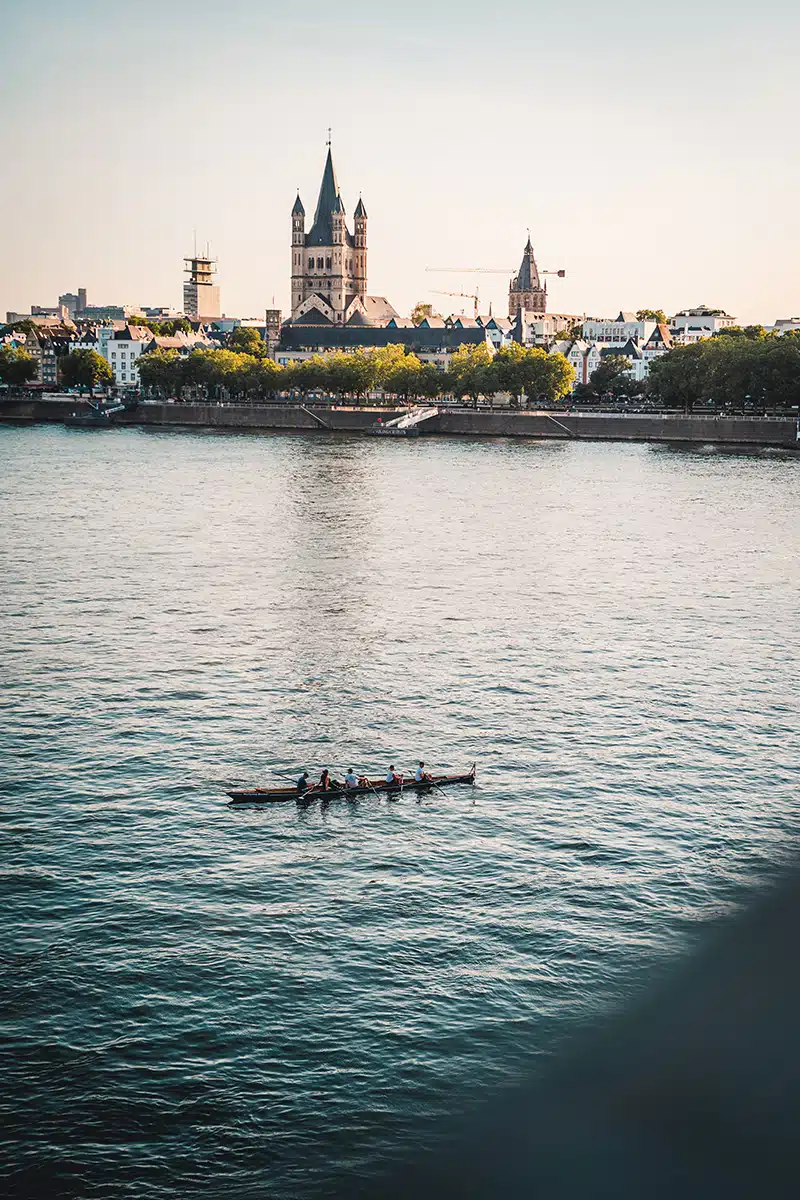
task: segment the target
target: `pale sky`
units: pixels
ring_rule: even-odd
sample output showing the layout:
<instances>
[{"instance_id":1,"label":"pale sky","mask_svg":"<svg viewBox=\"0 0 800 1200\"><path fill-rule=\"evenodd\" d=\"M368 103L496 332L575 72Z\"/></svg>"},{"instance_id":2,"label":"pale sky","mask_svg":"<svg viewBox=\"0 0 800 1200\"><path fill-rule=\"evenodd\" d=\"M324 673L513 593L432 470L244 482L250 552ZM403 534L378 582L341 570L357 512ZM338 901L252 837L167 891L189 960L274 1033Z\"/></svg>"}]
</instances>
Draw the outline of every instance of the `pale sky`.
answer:
<instances>
[{"instance_id":1,"label":"pale sky","mask_svg":"<svg viewBox=\"0 0 800 1200\"><path fill-rule=\"evenodd\" d=\"M352 5L241 0L125 4L120 0L0 0L0 313L56 303L58 293L87 286L90 302L182 306L182 259L196 235L218 257L222 307L228 315L257 315L274 302L286 312L289 303L290 211L298 185L309 218L313 215L331 125L334 160L350 223L361 192L369 215L369 291L389 298L402 314L418 299L433 301L441 311L471 311L471 302L433 294L431 288L471 292L479 280L482 310L506 313L508 277L426 274L426 266L517 268L529 227L540 267L567 270L566 280L549 279L550 310L604 316L648 305L672 312L700 302L723 307L746 323L800 315L799 5L793 0L675 0L655 5L588 2L409 0Z\"/></svg>"}]
</instances>

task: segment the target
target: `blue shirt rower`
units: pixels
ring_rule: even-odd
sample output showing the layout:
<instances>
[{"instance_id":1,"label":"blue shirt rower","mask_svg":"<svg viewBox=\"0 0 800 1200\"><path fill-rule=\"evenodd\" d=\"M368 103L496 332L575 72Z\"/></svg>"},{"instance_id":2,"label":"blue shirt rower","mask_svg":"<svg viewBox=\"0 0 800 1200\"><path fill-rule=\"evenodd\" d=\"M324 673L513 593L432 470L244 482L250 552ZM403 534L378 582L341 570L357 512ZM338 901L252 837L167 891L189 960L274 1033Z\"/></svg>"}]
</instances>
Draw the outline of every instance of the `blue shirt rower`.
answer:
<instances>
[{"instance_id":1,"label":"blue shirt rower","mask_svg":"<svg viewBox=\"0 0 800 1200\"><path fill-rule=\"evenodd\" d=\"M309 775L306 770L298 779L296 784L298 792L302 793L308 790L309 785L308 783Z\"/></svg>"},{"instance_id":2,"label":"blue shirt rower","mask_svg":"<svg viewBox=\"0 0 800 1200\"><path fill-rule=\"evenodd\" d=\"M423 761L419 761L418 767L415 773L415 782L420 783L425 782L429 782L432 778L430 774L425 771L424 767L425 765Z\"/></svg>"},{"instance_id":3,"label":"blue shirt rower","mask_svg":"<svg viewBox=\"0 0 800 1200\"><path fill-rule=\"evenodd\" d=\"M397 775L393 765L391 765L385 777L386 782L390 784L400 785L403 781L401 776Z\"/></svg>"}]
</instances>

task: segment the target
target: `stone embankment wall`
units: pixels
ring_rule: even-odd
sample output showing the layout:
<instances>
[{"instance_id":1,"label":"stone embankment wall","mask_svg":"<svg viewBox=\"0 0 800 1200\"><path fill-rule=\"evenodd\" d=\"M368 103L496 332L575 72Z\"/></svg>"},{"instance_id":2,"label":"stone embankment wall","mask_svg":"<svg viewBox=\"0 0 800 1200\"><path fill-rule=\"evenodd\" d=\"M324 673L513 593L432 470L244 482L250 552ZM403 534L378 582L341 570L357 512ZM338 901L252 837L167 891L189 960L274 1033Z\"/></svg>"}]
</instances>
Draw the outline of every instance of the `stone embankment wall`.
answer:
<instances>
[{"instance_id":1,"label":"stone embankment wall","mask_svg":"<svg viewBox=\"0 0 800 1200\"><path fill-rule=\"evenodd\" d=\"M550 438L569 440L653 441L773 446L800 449L795 418L680 415L521 412L491 410L443 409L437 417L421 425L421 435ZM384 421L405 410L288 405L250 406L206 404L142 404L135 409L115 416L114 423L139 426L232 429L260 431L366 432L380 416ZM7 399L0 402L0 420L15 422L62 422L67 414L87 407L72 397L65 399Z\"/></svg>"}]
</instances>

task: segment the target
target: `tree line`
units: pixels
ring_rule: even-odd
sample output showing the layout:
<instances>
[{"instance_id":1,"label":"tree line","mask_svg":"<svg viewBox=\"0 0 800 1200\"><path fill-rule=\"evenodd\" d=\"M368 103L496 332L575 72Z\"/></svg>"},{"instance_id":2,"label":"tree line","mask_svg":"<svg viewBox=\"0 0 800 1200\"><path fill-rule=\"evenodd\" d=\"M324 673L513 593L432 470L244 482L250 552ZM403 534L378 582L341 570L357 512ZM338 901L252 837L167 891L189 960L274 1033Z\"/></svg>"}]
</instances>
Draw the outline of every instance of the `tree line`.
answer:
<instances>
[{"instance_id":1,"label":"tree line","mask_svg":"<svg viewBox=\"0 0 800 1200\"><path fill-rule=\"evenodd\" d=\"M591 404L608 397L623 401L640 398L654 407L692 409L727 408L742 411L770 408L785 410L800 403L800 333L792 332L781 335L767 331L761 326L728 328L698 342L676 347L651 362L648 377L643 381L634 380L630 359L620 354L607 354L586 383L577 385L574 394L575 401Z\"/></svg>"},{"instance_id":2,"label":"tree line","mask_svg":"<svg viewBox=\"0 0 800 1200\"><path fill-rule=\"evenodd\" d=\"M648 394L668 407L728 407L741 410L770 407L783 410L797 405L800 400L800 332L790 332L782 335L765 331L762 326L724 329L710 338L674 349L652 363L647 383Z\"/></svg>"},{"instance_id":3,"label":"tree line","mask_svg":"<svg viewBox=\"0 0 800 1200\"><path fill-rule=\"evenodd\" d=\"M347 353L319 354L282 366L263 353L253 354L234 349L211 350L197 349L184 356L174 350L154 350L140 356L137 364L141 386L148 392L162 397L219 399L227 397L255 401L293 393L333 395L358 401L376 392L397 400L432 400L448 394L477 403L479 396L489 397L507 391L518 407L525 396L555 401L569 392L575 371L561 354L551 355L539 348L527 349L515 343L494 353L484 344L462 346L451 356L448 370L442 372L399 345Z\"/></svg>"}]
</instances>

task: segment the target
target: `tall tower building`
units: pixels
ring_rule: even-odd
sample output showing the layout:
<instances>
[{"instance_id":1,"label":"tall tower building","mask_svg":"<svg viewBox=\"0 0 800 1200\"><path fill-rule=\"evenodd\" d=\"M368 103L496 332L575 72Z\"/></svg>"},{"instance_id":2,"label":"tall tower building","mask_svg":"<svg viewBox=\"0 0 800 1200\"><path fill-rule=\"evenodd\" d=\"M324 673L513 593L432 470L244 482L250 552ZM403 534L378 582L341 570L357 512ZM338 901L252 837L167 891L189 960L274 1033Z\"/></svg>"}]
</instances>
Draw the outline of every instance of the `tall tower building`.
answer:
<instances>
[{"instance_id":1,"label":"tall tower building","mask_svg":"<svg viewBox=\"0 0 800 1200\"><path fill-rule=\"evenodd\" d=\"M206 256L198 257L196 251L194 256L185 258L184 272L190 277L183 284L183 309L186 316L197 320L214 319L220 317L220 288L213 282L217 262Z\"/></svg>"},{"instance_id":2,"label":"tall tower building","mask_svg":"<svg viewBox=\"0 0 800 1200\"><path fill-rule=\"evenodd\" d=\"M519 271L509 284L509 317L513 319L521 310L536 313L545 313L547 306L547 292L546 285L542 286L529 234L523 254L522 262Z\"/></svg>"},{"instance_id":3,"label":"tall tower building","mask_svg":"<svg viewBox=\"0 0 800 1200\"><path fill-rule=\"evenodd\" d=\"M340 193L329 145L314 218L310 231L305 232L305 211L298 193L292 211L292 318L297 317L301 307L311 296L319 296L333 313L334 322L343 322L345 312L356 296L365 297L367 290L367 212L360 198L354 214L355 236L348 230L345 209Z\"/></svg>"}]
</instances>

